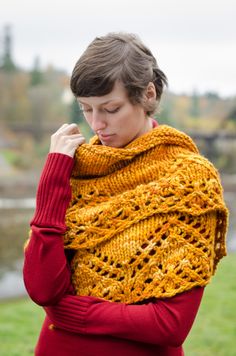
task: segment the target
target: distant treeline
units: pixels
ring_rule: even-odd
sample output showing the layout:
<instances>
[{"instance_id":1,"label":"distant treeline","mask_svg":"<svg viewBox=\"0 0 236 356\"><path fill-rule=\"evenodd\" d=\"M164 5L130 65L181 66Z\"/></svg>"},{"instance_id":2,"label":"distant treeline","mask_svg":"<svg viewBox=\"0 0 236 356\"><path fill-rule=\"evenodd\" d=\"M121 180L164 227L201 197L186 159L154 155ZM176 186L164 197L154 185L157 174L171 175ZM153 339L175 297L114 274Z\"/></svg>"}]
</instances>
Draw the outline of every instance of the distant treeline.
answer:
<instances>
[{"instance_id":1,"label":"distant treeline","mask_svg":"<svg viewBox=\"0 0 236 356\"><path fill-rule=\"evenodd\" d=\"M91 136L91 132L83 120L83 116L75 99L72 95L69 88L69 76L64 72L51 67L41 70L38 58L36 59L32 69L28 71L21 70L15 66L1 66L0 71L0 142L5 149L21 152L26 150L33 157L24 162L19 157L14 160L20 166L30 166L33 160L35 164L35 157L40 157L44 155L47 149L49 135L59 126L66 122L77 122L82 126L82 130L87 137ZM236 132L236 97L222 98L217 93L209 92L201 95L194 91L190 94L176 94L166 91L163 96L156 118L160 124L168 124L188 132L204 132L213 133L221 131ZM216 159L221 162L218 167L225 169L233 164L230 157L230 163L226 163L226 159L222 159L223 151L218 153L217 147L218 143L214 142L215 146ZM225 152L227 157L232 154L232 147ZM235 156L235 147L233 151Z\"/></svg>"}]
</instances>

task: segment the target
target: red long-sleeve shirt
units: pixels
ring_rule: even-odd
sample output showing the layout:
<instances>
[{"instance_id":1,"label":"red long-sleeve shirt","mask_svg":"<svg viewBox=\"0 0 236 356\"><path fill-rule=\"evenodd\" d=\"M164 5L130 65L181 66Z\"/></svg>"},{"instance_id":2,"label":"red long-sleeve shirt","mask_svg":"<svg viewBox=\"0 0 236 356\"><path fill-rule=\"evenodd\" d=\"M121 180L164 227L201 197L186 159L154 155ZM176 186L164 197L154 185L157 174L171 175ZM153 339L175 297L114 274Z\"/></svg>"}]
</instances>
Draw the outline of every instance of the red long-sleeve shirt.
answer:
<instances>
[{"instance_id":1,"label":"red long-sleeve shirt","mask_svg":"<svg viewBox=\"0 0 236 356\"><path fill-rule=\"evenodd\" d=\"M130 305L105 301L94 297L74 295L71 283L71 274L63 246L62 235L65 231L65 212L71 197L69 181L74 162L72 158L62 154L54 153L49 154L38 186L36 210L31 225L32 232L30 241L25 251L25 257L23 274L26 288L31 298L38 304L44 306L47 314L41 332L36 349L36 356L101 356L115 355L134 356L149 356L153 355L164 356L178 356L183 355L182 345L190 330L200 304L204 288L197 288L168 299L162 299L142 305Z\"/></svg>"}]
</instances>

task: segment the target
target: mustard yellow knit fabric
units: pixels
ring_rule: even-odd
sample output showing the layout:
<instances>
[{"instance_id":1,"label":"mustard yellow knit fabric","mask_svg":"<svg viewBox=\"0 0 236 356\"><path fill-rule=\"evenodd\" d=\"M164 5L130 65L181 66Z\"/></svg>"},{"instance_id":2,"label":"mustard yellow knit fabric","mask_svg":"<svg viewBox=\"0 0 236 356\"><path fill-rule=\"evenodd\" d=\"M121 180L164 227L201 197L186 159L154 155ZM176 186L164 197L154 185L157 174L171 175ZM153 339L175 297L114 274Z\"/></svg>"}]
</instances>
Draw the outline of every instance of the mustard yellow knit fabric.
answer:
<instances>
[{"instance_id":1,"label":"mustard yellow knit fabric","mask_svg":"<svg viewBox=\"0 0 236 356\"><path fill-rule=\"evenodd\" d=\"M67 230L64 237L64 248L76 251L71 263L72 273L72 281L77 295L89 295L112 301L130 304L144 301L151 298L167 298L188 290L196 286L205 286L210 280L220 259L226 255L225 239L228 217L228 213L223 200L222 189L217 172L211 163L199 154L197 149L190 137L171 127L161 125L130 143L124 148L103 147L96 136L89 143L80 146L76 153L75 164L71 180L72 194L71 202L66 214Z\"/></svg>"}]
</instances>

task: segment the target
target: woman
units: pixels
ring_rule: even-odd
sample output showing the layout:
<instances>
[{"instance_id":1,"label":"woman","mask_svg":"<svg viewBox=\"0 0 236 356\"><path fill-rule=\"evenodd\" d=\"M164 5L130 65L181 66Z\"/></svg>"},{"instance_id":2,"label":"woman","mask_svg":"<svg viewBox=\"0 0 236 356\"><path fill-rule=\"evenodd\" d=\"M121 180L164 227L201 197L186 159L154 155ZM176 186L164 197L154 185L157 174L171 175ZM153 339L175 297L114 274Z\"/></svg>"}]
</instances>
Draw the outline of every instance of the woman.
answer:
<instances>
[{"instance_id":1,"label":"woman","mask_svg":"<svg viewBox=\"0 0 236 356\"><path fill-rule=\"evenodd\" d=\"M44 307L47 315L36 348L36 356L56 355L165 355L172 356L183 355L183 344L191 328L202 298L204 286L209 282L219 260L225 255L225 236L227 225L227 210L224 204L218 175L212 164L200 155L195 145L187 135L170 127L159 125L151 118L157 107L167 80L149 49L134 34L115 33L95 39L76 63L71 79L71 88L83 111L86 120L96 134L87 145L76 124L65 124L52 136L50 151L38 186L36 210L31 226L31 237L25 250L24 277L26 287L31 298L38 304Z\"/></svg>"}]
</instances>

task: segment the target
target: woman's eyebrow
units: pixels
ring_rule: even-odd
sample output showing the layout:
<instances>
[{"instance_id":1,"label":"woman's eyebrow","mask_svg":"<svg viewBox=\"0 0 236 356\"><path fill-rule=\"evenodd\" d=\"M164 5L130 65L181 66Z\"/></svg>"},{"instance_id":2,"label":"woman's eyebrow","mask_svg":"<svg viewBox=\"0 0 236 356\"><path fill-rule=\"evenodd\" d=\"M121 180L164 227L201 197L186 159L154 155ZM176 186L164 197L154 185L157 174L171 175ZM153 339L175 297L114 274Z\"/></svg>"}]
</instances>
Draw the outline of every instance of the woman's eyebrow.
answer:
<instances>
[{"instance_id":1,"label":"woman's eyebrow","mask_svg":"<svg viewBox=\"0 0 236 356\"><path fill-rule=\"evenodd\" d=\"M90 105L80 100L78 100L79 104L88 105Z\"/></svg>"},{"instance_id":2,"label":"woman's eyebrow","mask_svg":"<svg viewBox=\"0 0 236 356\"><path fill-rule=\"evenodd\" d=\"M111 99L101 103L99 103L99 107L101 105L105 105L113 101L117 101L121 99L115 98L117 99ZM80 103L84 105L91 105L88 103L86 103L78 99L79 103Z\"/></svg>"}]
</instances>

